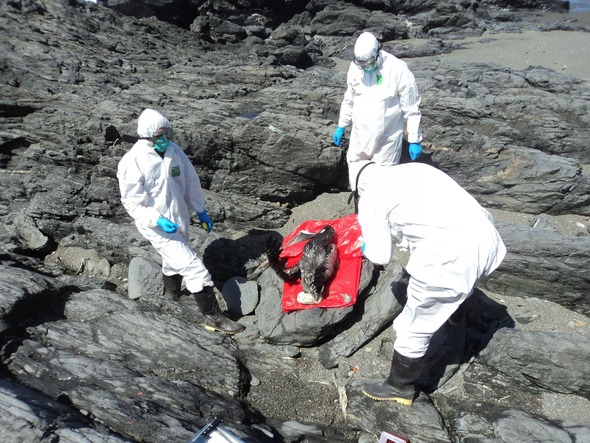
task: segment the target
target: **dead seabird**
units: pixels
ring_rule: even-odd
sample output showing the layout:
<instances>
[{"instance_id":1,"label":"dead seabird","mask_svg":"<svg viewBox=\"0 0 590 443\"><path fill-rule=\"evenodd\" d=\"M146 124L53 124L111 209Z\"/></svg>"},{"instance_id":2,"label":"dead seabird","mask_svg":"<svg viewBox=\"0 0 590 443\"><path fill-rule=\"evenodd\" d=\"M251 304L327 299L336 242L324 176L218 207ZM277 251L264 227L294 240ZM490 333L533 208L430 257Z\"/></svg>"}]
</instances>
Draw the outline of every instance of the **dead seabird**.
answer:
<instances>
[{"instance_id":1,"label":"dead seabird","mask_svg":"<svg viewBox=\"0 0 590 443\"><path fill-rule=\"evenodd\" d=\"M266 252L270 265L280 278L288 282L295 282L300 277L303 291L298 294L297 301L302 304L316 304L321 302L324 288L328 280L333 277L338 265L338 251L335 243L336 235L334 227L327 225L316 233L299 233L289 244L309 239L303 248L302 256L298 262L290 268L284 268L287 260L279 258L282 250L281 241L275 236L271 236L266 243Z\"/></svg>"}]
</instances>

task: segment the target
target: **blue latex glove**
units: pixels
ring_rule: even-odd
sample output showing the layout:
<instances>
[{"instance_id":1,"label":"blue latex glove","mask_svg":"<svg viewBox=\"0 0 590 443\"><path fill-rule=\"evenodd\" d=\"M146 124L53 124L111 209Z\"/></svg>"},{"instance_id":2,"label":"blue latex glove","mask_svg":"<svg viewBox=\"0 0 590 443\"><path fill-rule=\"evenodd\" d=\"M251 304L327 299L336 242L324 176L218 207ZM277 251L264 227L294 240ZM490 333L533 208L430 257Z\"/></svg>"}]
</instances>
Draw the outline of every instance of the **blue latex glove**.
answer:
<instances>
[{"instance_id":1,"label":"blue latex glove","mask_svg":"<svg viewBox=\"0 0 590 443\"><path fill-rule=\"evenodd\" d=\"M361 251L363 255L364 255L366 244L364 243L362 243L361 247Z\"/></svg>"},{"instance_id":2,"label":"blue latex glove","mask_svg":"<svg viewBox=\"0 0 590 443\"><path fill-rule=\"evenodd\" d=\"M202 227L208 232L212 232L213 225L211 220L206 210L201 211L203 212L197 214Z\"/></svg>"},{"instance_id":3,"label":"blue latex glove","mask_svg":"<svg viewBox=\"0 0 590 443\"><path fill-rule=\"evenodd\" d=\"M342 145L342 140L345 132L345 128L341 127L338 127L335 131L333 137L334 144L339 147Z\"/></svg>"},{"instance_id":4,"label":"blue latex glove","mask_svg":"<svg viewBox=\"0 0 590 443\"><path fill-rule=\"evenodd\" d=\"M178 226L177 224L164 217L160 216L158 220L157 219L157 224L164 232L169 233L173 233L177 231Z\"/></svg>"},{"instance_id":5,"label":"blue latex glove","mask_svg":"<svg viewBox=\"0 0 590 443\"><path fill-rule=\"evenodd\" d=\"M411 143L409 146L409 154L412 161L416 160L420 155L422 152L422 148L420 144L421 143Z\"/></svg>"}]
</instances>

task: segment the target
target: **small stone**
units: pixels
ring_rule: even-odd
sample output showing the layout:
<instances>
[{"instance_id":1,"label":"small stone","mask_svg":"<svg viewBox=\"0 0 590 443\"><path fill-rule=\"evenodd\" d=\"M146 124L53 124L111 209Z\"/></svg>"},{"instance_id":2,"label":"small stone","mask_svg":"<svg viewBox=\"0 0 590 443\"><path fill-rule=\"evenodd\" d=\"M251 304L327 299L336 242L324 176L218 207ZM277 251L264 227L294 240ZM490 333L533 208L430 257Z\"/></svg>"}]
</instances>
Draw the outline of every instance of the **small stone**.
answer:
<instances>
[{"instance_id":1,"label":"small stone","mask_svg":"<svg viewBox=\"0 0 590 443\"><path fill-rule=\"evenodd\" d=\"M376 437L370 434L363 434L359 437L358 442L359 443L374 443Z\"/></svg>"},{"instance_id":2,"label":"small stone","mask_svg":"<svg viewBox=\"0 0 590 443\"><path fill-rule=\"evenodd\" d=\"M241 316L249 315L254 312L259 302L259 296L256 282L250 281L242 277L233 277L226 282L223 287L221 292L229 311L234 314Z\"/></svg>"},{"instance_id":3,"label":"small stone","mask_svg":"<svg viewBox=\"0 0 590 443\"><path fill-rule=\"evenodd\" d=\"M587 324L587 322L580 320L575 319L568 322L567 326L574 329L577 328L585 327Z\"/></svg>"},{"instance_id":4,"label":"small stone","mask_svg":"<svg viewBox=\"0 0 590 443\"><path fill-rule=\"evenodd\" d=\"M284 352L285 356L292 358L296 358L300 356L301 354L299 347L295 346L285 346L284 348Z\"/></svg>"}]
</instances>

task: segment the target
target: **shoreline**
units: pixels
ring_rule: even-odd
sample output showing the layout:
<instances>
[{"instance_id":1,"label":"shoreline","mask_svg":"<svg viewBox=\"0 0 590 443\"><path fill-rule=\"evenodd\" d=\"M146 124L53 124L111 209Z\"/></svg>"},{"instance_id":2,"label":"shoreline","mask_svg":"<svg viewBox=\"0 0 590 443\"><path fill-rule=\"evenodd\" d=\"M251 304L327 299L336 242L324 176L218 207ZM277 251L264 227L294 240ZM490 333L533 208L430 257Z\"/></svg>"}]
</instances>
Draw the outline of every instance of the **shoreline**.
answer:
<instances>
[{"instance_id":1,"label":"shoreline","mask_svg":"<svg viewBox=\"0 0 590 443\"><path fill-rule=\"evenodd\" d=\"M563 30L541 31L526 30L521 32L490 32L486 31L479 37L468 37L455 41L464 47L442 55L409 58L405 60L411 65L414 61L449 60L471 63L488 63L520 70L538 66L550 69L562 74L570 75L585 81L590 81L590 12L556 13L547 12L536 15L528 20L533 23L546 24L568 21L572 21L589 31L571 31Z\"/></svg>"},{"instance_id":2,"label":"shoreline","mask_svg":"<svg viewBox=\"0 0 590 443\"><path fill-rule=\"evenodd\" d=\"M573 76L585 81L590 81L590 33L575 31L526 31L521 33L485 33L481 36L466 38L460 41L465 47L443 55L410 58L406 60L410 66L414 61L449 60L470 63L487 63L506 67L518 70L522 70L538 66L553 70L559 73Z\"/></svg>"}]
</instances>

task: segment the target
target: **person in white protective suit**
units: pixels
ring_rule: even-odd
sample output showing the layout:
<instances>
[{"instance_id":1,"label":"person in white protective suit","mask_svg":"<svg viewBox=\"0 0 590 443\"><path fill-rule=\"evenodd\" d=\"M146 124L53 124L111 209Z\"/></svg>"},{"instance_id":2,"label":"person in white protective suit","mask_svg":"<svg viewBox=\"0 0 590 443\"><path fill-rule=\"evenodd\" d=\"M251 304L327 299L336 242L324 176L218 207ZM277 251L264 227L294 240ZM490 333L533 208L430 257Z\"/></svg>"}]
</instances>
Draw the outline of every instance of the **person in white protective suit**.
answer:
<instances>
[{"instance_id":1,"label":"person in white protective suit","mask_svg":"<svg viewBox=\"0 0 590 443\"><path fill-rule=\"evenodd\" d=\"M407 137L409 144L409 154L412 161L416 160L422 152L422 134L420 128L421 113L419 107L421 99L414 76L405 62L382 49L376 37L369 32L364 32L357 38L354 49L354 58L349 67L347 75L347 87L341 106L338 127L333 136L335 146L341 146L346 127L353 123L347 154L347 163L363 160L373 160L376 164L389 165L398 164L401 158L404 124L407 126Z\"/></svg>"},{"instance_id":2,"label":"person in white protective suit","mask_svg":"<svg viewBox=\"0 0 590 443\"><path fill-rule=\"evenodd\" d=\"M123 207L133 219L141 235L148 240L161 256L165 291L166 296L180 297L183 277L187 290L191 292L206 319L204 328L232 334L242 331L244 327L223 315L216 299L210 274L201 260L189 245L190 210L196 212L201 226L210 233L213 226L205 207L205 201L199 178L193 165L180 147L171 141L171 124L160 112L146 108L139 117L137 131L140 138L119 162L117 174Z\"/></svg>"},{"instance_id":3,"label":"person in white protective suit","mask_svg":"<svg viewBox=\"0 0 590 443\"><path fill-rule=\"evenodd\" d=\"M384 265L392 260L393 248L392 239L399 247L411 251L406 270L410 275L407 291L407 301L401 313L393 322L396 337L390 375L384 382L367 384L364 388L365 395L376 400L392 400L411 406L415 393L414 382L419 378L431 337L452 315L470 295L480 280L496 269L504 259L506 248L494 225L492 216L466 191L444 172L424 163L409 163L391 166L381 166L369 161L361 161L353 165L351 172L355 178L355 189L358 196L358 220L362 230L363 255L375 264Z\"/></svg>"}]
</instances>

